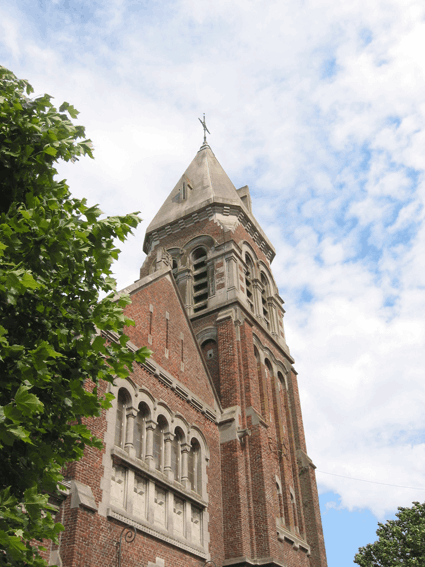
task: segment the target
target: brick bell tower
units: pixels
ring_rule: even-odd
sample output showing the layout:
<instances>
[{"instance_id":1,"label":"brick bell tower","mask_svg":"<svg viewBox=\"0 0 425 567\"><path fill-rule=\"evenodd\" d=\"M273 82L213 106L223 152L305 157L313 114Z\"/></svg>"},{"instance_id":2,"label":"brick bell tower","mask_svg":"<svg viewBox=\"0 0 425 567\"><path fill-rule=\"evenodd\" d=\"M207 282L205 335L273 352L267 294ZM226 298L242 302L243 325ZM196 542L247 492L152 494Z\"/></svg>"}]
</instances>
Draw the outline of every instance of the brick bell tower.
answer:
<instances>
[{"instance_id":1,"label":"brick bell tower","mask_svg":"<svg viewBox=\"0 0 425 567\"><path fill-rule=\"evenodd\" d=\"M283 320L285 311L270 266L275 256L275 249L253 215L248 185L237 190L216 158L204 136L204 143L148 227L143 245L147 256L140 273L140 278L153 273L166 255L172 258L173 274L221 403L221 414L218 425L220 433L220 455L210 456L221 461L223 503L224 565L235 566L262 565L296 567L326 567L326 559L314 465L307 454L294 361L286 343Z\"/></svg>"}]
</instances>

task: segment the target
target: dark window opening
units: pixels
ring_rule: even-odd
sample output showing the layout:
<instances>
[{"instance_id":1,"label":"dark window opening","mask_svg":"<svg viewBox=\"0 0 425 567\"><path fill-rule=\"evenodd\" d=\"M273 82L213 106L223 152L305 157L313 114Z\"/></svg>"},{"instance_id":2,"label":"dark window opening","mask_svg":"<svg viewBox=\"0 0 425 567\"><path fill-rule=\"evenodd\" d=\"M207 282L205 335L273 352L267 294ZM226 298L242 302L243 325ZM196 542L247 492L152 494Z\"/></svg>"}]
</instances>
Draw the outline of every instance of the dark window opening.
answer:
<instances>
[{"instance_id":1,"label":"dark window opening","mask_svg":"<svg viewBox=\"0 0 425 567\"><path fill-rule=\"evenodd\" d=\"M268 309L267 298L269 295L269 285L268 280L265 275L262 273L261 274L262 291L261 294L262 306L263 316L265 320L267 328L270 328L269 313Z\"/></svg>"},{"instance_id":2,"label":"dark window opening","mask_svg":"<svg viewBox=\"0 0 425 567\"><path fill-rule=\"evenodd\" d=\"M252 282L253 272L253 262L249 254L245 254L246 269L245 278L245 285L247 298L250 306L251 311L254 311L253 296Z\"/></svg>"},{"instance_id":3,"label":"dark window opening","mask_svg":"<svg viewBox=\"0 0 425 567\"><path fill-rule=\"evenodd\" d=\"M207 254L204 248L197 248L192 254L193 272L194 282L193 293L194 311L195 313L205 309L208 303L209 289L207 266L206 259L207 261Z\"/></svg>"}]
</instances>

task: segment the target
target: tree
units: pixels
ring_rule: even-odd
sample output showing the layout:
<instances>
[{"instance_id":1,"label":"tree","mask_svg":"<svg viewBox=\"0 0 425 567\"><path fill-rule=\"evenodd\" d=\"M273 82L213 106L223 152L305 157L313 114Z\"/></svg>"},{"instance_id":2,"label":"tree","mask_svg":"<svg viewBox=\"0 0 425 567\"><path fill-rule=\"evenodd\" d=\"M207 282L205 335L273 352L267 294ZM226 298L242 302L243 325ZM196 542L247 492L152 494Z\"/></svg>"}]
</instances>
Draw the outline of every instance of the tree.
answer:
<instances>
[{"instance_id":1,"label":"tree","mask_svg":"<svg viewBox=\"0 0 425 567\"><path fill-rule=\"evenodd\" d=\"M0 565L45 566L38 552L43 539L55 539L62 526L54 522L48 496L57 493L62 478L61 471L65 465L82 457L85 447L103 447L87 428L87 418L95 417L108 408L113 395L106 393L105 383L112 383L115 376L126 377L134 364L143 362L149 351L145 347L134 354L127 346L128 339L123 332L124 326L134 324L122 314L130 298L123 296L116 298L111 266L119 252L114 243L117 238L123 242L140 221L137 214L105 218L97 207L88 207L86 201L72 198L66 181L56 181L58 159L74 162L81 156L93 157L91 142L84 138L84 128L71 122L79 113L65 101L57 111L48 95L30 99L33 88L25 81L19 80L7 69L0 67L0 448L0 551ZM108 342L101 333L106 330L112 332L117 340ZM99 293L107 295L99 302Z\"/></svg>"},{"instance_id":2,"label":"tree","mask_svg":"<svg viewBox=\"0 0 425 567\"><path fill-rule=\"evenodd\" d=\"M361 548L355 557L354 562L362 567L394 567L398 566L409 567L423 567L425 563L425 503L414 502L412 508L398 507L397 520L389 520L385 524L379 523L377 531L378 541Z\"/></svg>"}]
</instances>

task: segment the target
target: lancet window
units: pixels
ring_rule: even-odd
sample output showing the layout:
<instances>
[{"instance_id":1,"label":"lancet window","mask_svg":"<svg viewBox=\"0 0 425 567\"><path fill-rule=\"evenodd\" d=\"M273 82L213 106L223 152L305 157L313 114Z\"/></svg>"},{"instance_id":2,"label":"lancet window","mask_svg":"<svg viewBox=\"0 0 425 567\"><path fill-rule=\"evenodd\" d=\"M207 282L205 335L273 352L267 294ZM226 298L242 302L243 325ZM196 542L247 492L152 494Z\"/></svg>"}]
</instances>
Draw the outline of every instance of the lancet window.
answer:
<instances>
[{"instance_id":1,"label":"lancet window","mask_svg":"<svg viewBox=\"0 0 425 567\"><path fill-rule=\"evenodd\" d=\"M270 327L270 321L267 300L270 294L269 286L269 282L267 278L264 273L261 273L261 277L262 289L261 294L262 308L262 312L266 325L269 330Z\"/></svg>"},{"instance_id":2,"label":"lancet window","mask_svg":"<svg viewBox=\"0 0 425 567\"><path fill-rule=\"evenodd\" d=\"M252 281L254 270L254 265L250 255L246 253L245 256L246 269L245 276L245 283L246 293L249 305L252 312L254 311L253 292Z\"/></svg>"},{"instance_id":3,"label":"lancet window","mask_svg":"<svg viewBox=\"0 0 425 567\"><path fill-rule=\"evenodd\" d=\"M207 251L202 247L198 247L193 251L191 256L193 267L193 305L195 313L206 309L208 304L209 288L207 262Z\"/></svg>"},{"instance_id":4,"label":"lancet window","mask_svg":"<svg viewBox=\"0 0 425 567\"><path fill-rule=\"evenodd\" d=\"M172 261L172 273L174 278L176 279L177 275L178 267L178 263L176 258L173 258Z\"/></svg>"},{"instance_id":5,"label":"lancet window","mask_svg":"<svg viewBox=\"0 0 425 567\"><path fill-rule=\"evenodd\" d=\"M298 515L297 510L295 495L292 489L290 487L290 499L293 513L294 525L296 531L299 531Z\"/></svg>"},{"instance_id":6,"label":"lancet window","mask_svg":"<svg viewBox=\"0 0 425 567\"><path fill-rule=\"evenodd\" d=\"M254 345L254 353L256 361L257 367L257 372L261 403L261 410L263 417L267 418L269 410L268 397L267 386L267 382L262 372L262 368L260 355L258 350Z\"/></svg>"}]
</instances>

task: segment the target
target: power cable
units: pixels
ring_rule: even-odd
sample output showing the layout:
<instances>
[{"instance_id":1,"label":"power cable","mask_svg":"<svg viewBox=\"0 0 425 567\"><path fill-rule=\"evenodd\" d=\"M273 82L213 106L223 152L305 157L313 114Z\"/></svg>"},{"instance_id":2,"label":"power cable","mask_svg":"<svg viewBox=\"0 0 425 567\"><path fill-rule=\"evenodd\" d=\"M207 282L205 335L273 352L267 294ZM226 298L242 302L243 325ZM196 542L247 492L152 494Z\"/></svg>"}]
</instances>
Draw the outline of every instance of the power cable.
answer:
<instances>
[{"instance_id":1,"label":"power cable","mask_svg":"<svg viewBox=\"0 0 425 567\"><path fill-rule=\"evenodd\" d=\"M331 473L316 469L316 472L321 472L319 473L335 476L358 481L369 483L382 485L387 486L402 488L417 490L425 491L425 488L412 487L400 485L397 485L368 480L351 477L334 473Z\"/></svg>"}]
</instances>

